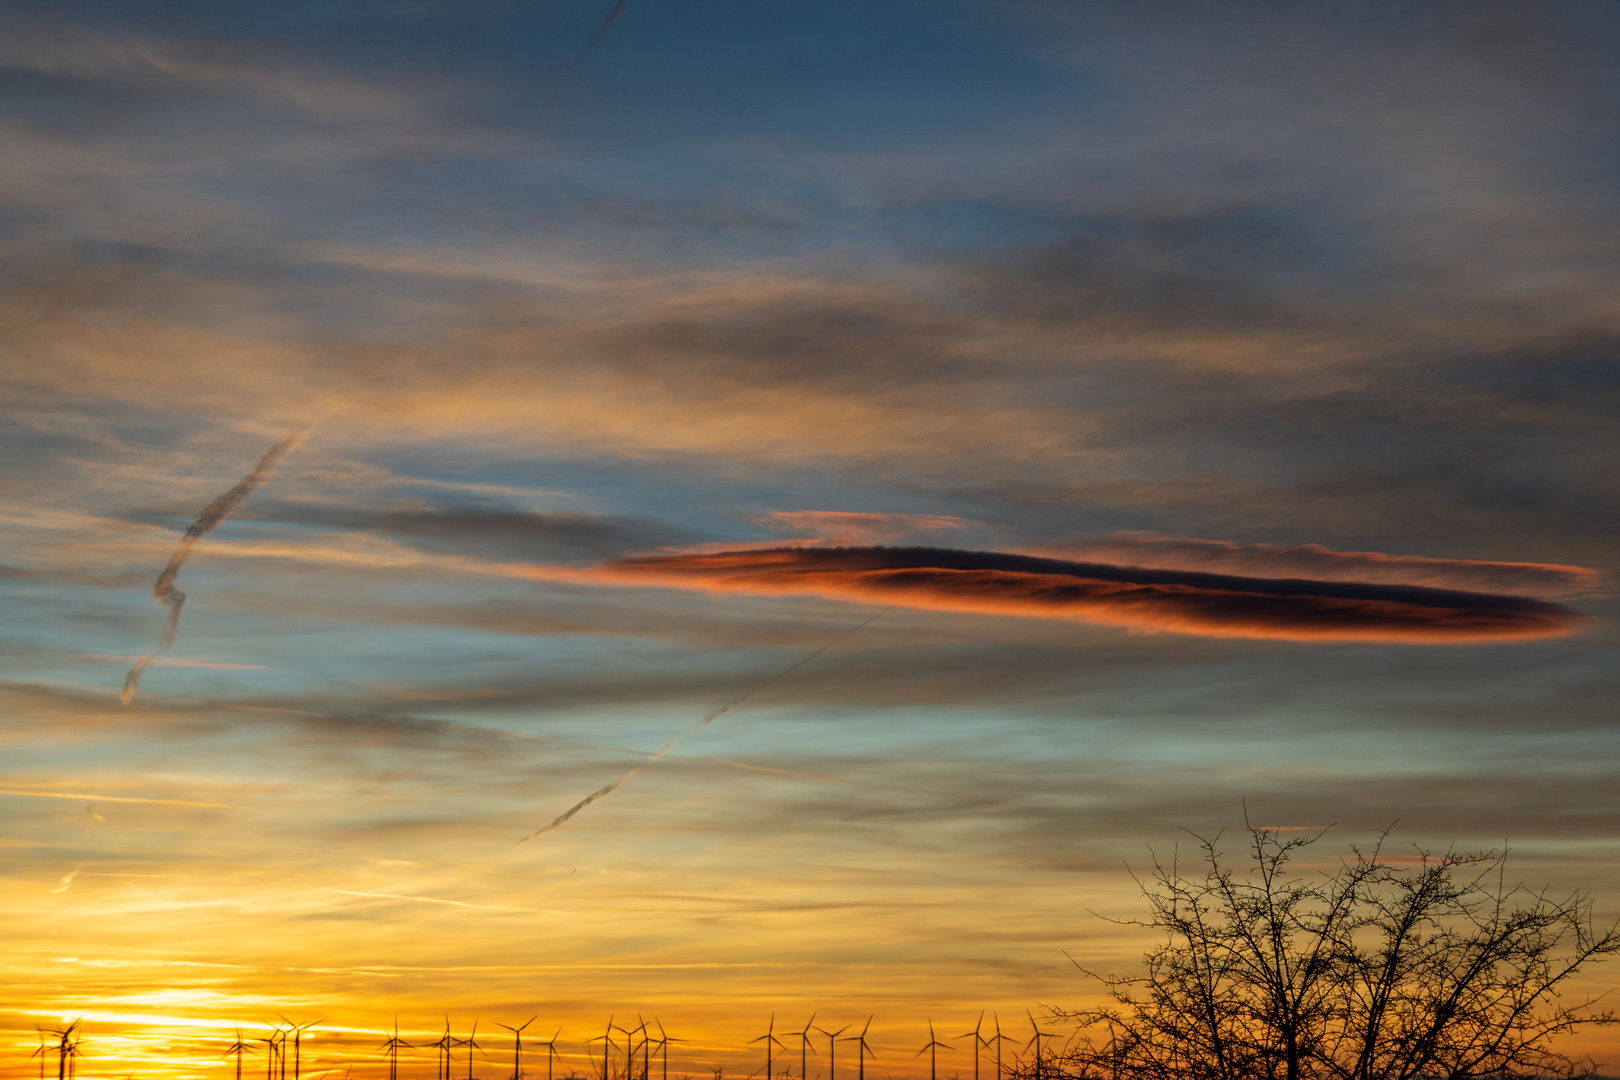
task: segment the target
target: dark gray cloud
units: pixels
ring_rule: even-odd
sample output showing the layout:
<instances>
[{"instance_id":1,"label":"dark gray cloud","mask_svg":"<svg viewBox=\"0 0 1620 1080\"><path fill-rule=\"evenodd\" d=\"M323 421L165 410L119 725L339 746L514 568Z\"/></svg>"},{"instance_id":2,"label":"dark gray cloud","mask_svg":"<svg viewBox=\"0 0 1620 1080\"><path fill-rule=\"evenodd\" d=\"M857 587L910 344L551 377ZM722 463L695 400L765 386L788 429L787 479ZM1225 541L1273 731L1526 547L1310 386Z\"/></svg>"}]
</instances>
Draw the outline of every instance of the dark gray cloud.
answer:
<instances>
[{"instance_id":1,"label":"dark gray cloud","mask_svg":"<svg viewBox=\"0 0 1620 1080\"><path fill-rule=\"evenodd\" d=\"M336 530L377 532L428 549L504 559L593 558L700 540L688 530L652 519L524 510L501 504L461 505L406 509L341 507L327 504L281 502L259 506L243 519Z\"/></svg>"},{"instance_id":2,"label":"dark gray cloud","mask_svg":"<svg viewBox=\"0 0 1620 1080\"><path fill-rule=\"evenodd\" d=\"M1339 578L1324 580L1293 576L1247 577L1182 569L1072 561L1011 553L912 547L796 547L657 556L618 561L586 571L586 579L618 584L648 584L759 595L815 595L872 604L1095 621L1144 631L1301 640L1461 641L1574 634L1586 621L1569 608L1525 597Z\"/></svg>"}]
</instances>

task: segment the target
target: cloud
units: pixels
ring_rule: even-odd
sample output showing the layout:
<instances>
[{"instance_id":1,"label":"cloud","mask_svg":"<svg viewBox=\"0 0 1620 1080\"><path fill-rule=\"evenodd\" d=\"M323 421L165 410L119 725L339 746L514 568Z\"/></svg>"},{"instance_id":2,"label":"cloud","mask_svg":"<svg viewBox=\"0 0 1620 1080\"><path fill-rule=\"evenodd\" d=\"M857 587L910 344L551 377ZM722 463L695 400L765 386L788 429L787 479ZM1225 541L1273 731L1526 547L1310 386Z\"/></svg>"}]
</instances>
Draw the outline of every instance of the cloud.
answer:
<instances>
[{"instance_id":1,"label":"cloud","mask_svg":"<svg viewBox=\"0 0 1620 1080\"><path fill-rule=\"evenodd\" d=\"M829 545L865 545L882 544L919 532L948 531L974 528L979 524L960 517L945 515L877 513L827 511L780 511L758 516L752 519L757 524L784 531L807 533L816 538L817 542Z\"/></svg>"},{"instance_id":2,"label":"cloud","mask_svg":"<svg viewBox=\"0 0 1620 1080\"><path fill-rule=\"evenodd\" d=\"M767 550L785 547L828 547L877 545L891 543L919 532L963 530L981 527L981 523L963 518L947 515L828 511L779 511L753 516L749 521L774 531L801 534L795 538L752 542L721 541L697 544L669 545L655 549L659 555L692 554L713 554L746 550Z\"/></svg>"},{"instance_id":3,"label":"cloud","mask_svg":"<svg viewBox=\"0 0 1620 1080\"><path fill-rule=\"evenodd\" d=\"M1413 585L1255 577L1071 561L1008 553L922 548L796 548L621 560L583 572L551 567L513 568L527 576L732 592L755 595L804 595L926 609L1069 619L1122 627L1137 632L1172 632L1214 637L1294 640L1435 643L1542 638L1574 634L1587 620L1566 607L1530 598Z\"/></svg>"},{"instance_id":4,"label":"cloud","mask_svg":"<svg viewBox=\"0 0 1620 1080\"><path fill-rule=\"evenodd\" d=\"M268 670L266 665L237 664L167 657L155 658L147 657L145 666L160 666L207 669L214 670ZM139 662L142 658L137 656L83 653L77 655L82 659L103 659L130 662Z\"/></svg>"},{"instance_id":5,"label":"cloud","mask_svg":"<svg viewBox=\"0 0 1620 1080\"><path fill-rule=\"evenodd\" d=\"M1245 544L1143 532L1117 532L1096 539L1030 549L1033 554L1120 563L1133 566L1193 570L1267 578L1290 578L1406 585L1559 598L1590 594L1603 588L1604 576L1596 570L1570 565L1432 558L1331 550L1318 544L1293 545Z\"/></svg>"},{"instance_id":6,"label":"cloud","mask_svg":"<svg viewBox=\"0 0 1620 1080\"><path fill-rule=\"evenodd\" d=\"M531 908L517 908L476 904L459 901L419 896L387 893L355 891L322 886L323 891L358 897L403 900L493 911L536 911Z\"/></svg>"},{"instance_id":7,"label":"cloud","mask_svg":"<svg viewBox=\"0 0 1620 1080\"><path fill-rule=\"evenodd\" d=\"M243 808L238 804L232 804L186 800L112 796L99 794L78 792L59 792L27 790L0 789L0 796L39 798L54 798L108 802L185 806L215 808Z\"/></svg>"},{"instance_id":8,"label":"cloud","mask_svg":"<svg viewBox=\"0 0 1620 1080\"><path fill-rule=\"evenodd\" d=\"M260 521L315 526L329 529L386 534L406 538L414 546L465 553L473 552L514 557L535 557L536 551L555 552L558 557L601 558L633 550L645 550L679 541L691 535L688 531L653 520L526 510L501 503L467 506L369 508L289 502L260 506L252 518Z\"/></svg>"}]
</instances>

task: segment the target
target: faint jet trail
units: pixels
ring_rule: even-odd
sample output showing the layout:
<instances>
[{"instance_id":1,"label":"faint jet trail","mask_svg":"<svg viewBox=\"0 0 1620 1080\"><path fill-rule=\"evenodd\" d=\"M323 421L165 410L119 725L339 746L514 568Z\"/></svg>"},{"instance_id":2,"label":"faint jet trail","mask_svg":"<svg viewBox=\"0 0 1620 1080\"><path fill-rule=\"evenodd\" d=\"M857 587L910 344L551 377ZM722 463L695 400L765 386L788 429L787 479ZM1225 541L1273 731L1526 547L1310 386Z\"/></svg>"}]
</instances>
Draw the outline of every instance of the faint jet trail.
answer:
<instances>
[{"instance_id":1,"label":"faint jet trail","mask_svg":"<svg viewBox=\"0 0 1620 1080\"><path fill-rule=\"evenodd\" d=\"M129 803L188 806L218 808L246 808L239 804L224 804L196 801L132 797L123 797L89 793L70 793L35 791L12 789L0 789L0 796L8 796L38 798L56 798L105 802Z\"/></svg>"},{"instance_id":2,"label":"faint jet trail","mask_svg":"<svg viewBox=\"0 0 1620 1080\"><path fill-rule=\"evenodd\" d=\"M571 72L579 68L596 50L616 22L627 0L616 0L590 42L575 58L567 68Z\"/></svg>"},{"instance_id":3,"label":"faint jet trail","mask_svg":"<svg viewBox=\"0 0 1620 1080\"><path fill-rule=\"evenodd\" d=\"M420 896L371 892L364 892L327 887L321 887L320 891L324 891L358 897L394 899L453 906L483 910L498 911L536 911L541 909L519 908L481 905L464 902Z\"/></svg>"},{"instance_id":4,"label":"faint jet trail","mask_svg":"<svg viewBox=\"0 0 1620 1080\"><path fill-rule=\"evenodd\" d=\"M234 486L207 506L186 532L153 586L153 595L169 612L156 649L138 659L127 675L120 696L121 703L127 705L137 690L142 673L155 659L168 651L173 645L186 596L175 584L180 571L189 559L197 543L209 534L240 505L245 498L266 480L280 461L303 441L308 432L304 428L271 447L260 459L253 469Z\"/></svg>"},{"instance_id":5,"label":"faint jet trail","mask_svg":"<svg viewBox=\"0 0 1620 1080\"><path fill-rule=\"evenodd\" d=\"M752 697L839 644L892 609L886 608L841 634L836 638L757 684L738 697L698 721L618 779L591 793L549 824L517 841L520 845L558 829L589 804L605 796L629 780L645 767L656 762L687 737L716 719L744 703Z\"/></svg>"},{"instance_id":6,"label":"faint jet trail","mask_svg":"<svg viewBox=\"0 0 1620 1080\"><path fill-rule=\"evenodd\" d=\"M617 20L627 0L616 0L587 49L587 54L599 45Z\"/></svg>"}]
</instances>

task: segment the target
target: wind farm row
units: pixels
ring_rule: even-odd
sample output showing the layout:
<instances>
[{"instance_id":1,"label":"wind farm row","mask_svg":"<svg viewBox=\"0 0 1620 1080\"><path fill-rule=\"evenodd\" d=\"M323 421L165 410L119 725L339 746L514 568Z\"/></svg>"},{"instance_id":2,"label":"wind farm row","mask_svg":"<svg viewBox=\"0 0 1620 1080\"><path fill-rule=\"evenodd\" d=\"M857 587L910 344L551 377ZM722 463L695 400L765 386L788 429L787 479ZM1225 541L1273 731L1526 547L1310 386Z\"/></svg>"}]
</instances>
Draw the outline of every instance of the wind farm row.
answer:
<instances>
[{"instance_id":1,"label":"wind farm row","mask_svg":"<svg viewBox=\"0 0 1620 1080\"><path fill-rule=\"evenodd\" d=\"M540 1018L538 1014L519 1024L495 1024L508 1034L478 1038L479 1022L474 1020L463 1037L454 1033L448 1015L437 1038L409 1041L396 1023L366 1054L306 1054L306 1043L325 1021L295 1022L282 1016L251 1033L238 1024L226 1044L214 1046L215 1060L240 1080L284 1080L344 1080L367 1077L390 1080L423 1080L432 1050L433 1080L538 1080L543 1073L545 1080L671 1080L671 1047L689 1041L670 1035L660 1020L637 1017L634 1025L611 1015L599 1033L566 1042L560 1026L546 1039L527 1034ZM878 1056L871 1034L874 1016L832 1027L812 1013L800 1028L777 1030L774 1012L764 1032L746 1043L746 1067L737 1080L838 1080L840 1066L847 1080L863 1080ZM1026 1013L1029 1038L1004 1032L998 1015L981 1012L971 1030L941 1038L930 1019L922 1046L901 1048L919 1080L924 1060L929 1080L940 1080L941 1054L961 1054L947 1075L953 1080L1041 1080L1055 1076L1049 1043L1056 1033L1042 1030L1032 1013ZM40 1029L34 1054L39 1080L79 1080L80 1063L94 1061L83 1017ZM674 1077L683 1080L706 1073L716 1080L725 1080L727 1065L676 1052ZM352 1044L356 1029L343 1028L321 1033L345 1046ZM125 1068L87 1070L85 1080L99 1074L134 1076ZM738 1077L734 1056L723 1055ZM896 1075L891 1067L882 1074L890 1080Z\"/></svg>"}]
</instances>

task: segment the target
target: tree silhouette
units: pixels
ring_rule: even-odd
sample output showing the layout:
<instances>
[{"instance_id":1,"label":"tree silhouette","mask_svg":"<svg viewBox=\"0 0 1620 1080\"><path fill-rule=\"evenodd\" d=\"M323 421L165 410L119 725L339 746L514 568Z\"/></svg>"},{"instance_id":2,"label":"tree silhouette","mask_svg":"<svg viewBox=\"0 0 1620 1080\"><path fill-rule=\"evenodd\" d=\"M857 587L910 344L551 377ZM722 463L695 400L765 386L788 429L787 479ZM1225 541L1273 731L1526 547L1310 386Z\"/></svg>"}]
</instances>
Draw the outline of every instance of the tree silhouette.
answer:
<instances>
[{"instance_id":1,"label":"tree silhouette","mask_svg":"<svg viewBox=\"0 0 1620 1080\"><path fill-rule=\"evenodd\" d=\"M1188 878L1155 859L1152 877L1140 883L1152 914L1126 923L1162 931L1168 940L1145 955L1146 975L1102 978L1113 1003L1098 1009L1048 1011L1051 1018L1077 1021L1080 1031L1066 1050L1051 1056L1050 1072L1115 1080L1397 1080L1578 1076L1591 1070L1554 1049L1553 1040L1584 1025L1620 1022L1590 999L1566 1005L1557 994L1582 967L1620 952L1620 930L1593 927L1590 897L1579 891L1562 896L1507 883L1504 856L1494 852L1386 855L1387 832L1369 851L1355 848L1333 868L1305 875L1289 863L1323 833L1286 838L1275 828L1248 826L1248 866L1242 874L1224 864L1217 837L1195 837L1203 854L1203 875Z\"/></svg>"}]
</instances>

